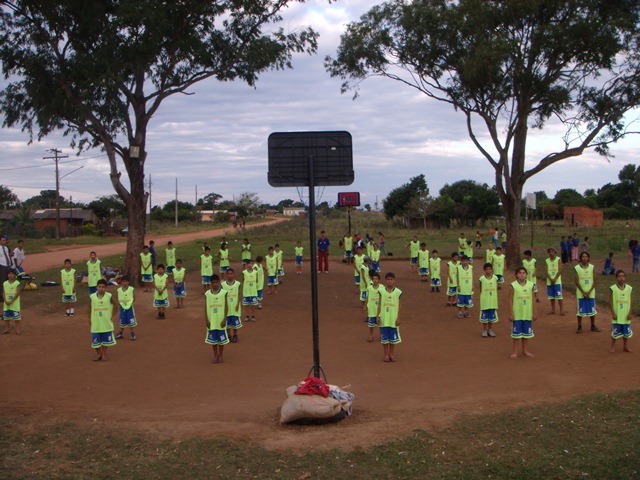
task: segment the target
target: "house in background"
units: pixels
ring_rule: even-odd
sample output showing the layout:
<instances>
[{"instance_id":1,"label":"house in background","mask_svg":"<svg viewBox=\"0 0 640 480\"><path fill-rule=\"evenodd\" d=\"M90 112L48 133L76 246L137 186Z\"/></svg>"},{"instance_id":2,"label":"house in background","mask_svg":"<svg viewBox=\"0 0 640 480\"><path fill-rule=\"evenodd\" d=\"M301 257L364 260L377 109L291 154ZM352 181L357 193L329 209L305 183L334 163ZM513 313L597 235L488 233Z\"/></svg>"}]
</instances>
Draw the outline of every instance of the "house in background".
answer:
<instances>
[{"instance_id":1,"label":"house in background","mask_svg":"<svg viewBox=\"0 0 640 480\"><path fill-rule=\"evenodd\" d=\"M306 215L305 207L283 207L283 216L298 217L305 217Z\"/></svg>"},{"instance_id":2,"label":"house in background","mask_svg":"<svg viewBox=\"0 0 640 480\"><path fill-rule=\"evenodd\" d=\"M604 222L603 210L597 210L586 207L570 207L564 206L564 227L602 227Z\"/></svg>"},{"instance_id":3,"label":"house in background","mask_svg":"<svg viewBox=\"0 0 640 480\"><path fill-rule=\"evenodd\" d=\"M95 216L91 210L68 208L60 208L60 232L61 236L75 236L80 235L82 226L90 223L95 224L97 220ZM56 224L56 209L44 209L33 211L31 216L35 229L42 233L51 232L55 232Z\"/></svg>"}]
</instances>

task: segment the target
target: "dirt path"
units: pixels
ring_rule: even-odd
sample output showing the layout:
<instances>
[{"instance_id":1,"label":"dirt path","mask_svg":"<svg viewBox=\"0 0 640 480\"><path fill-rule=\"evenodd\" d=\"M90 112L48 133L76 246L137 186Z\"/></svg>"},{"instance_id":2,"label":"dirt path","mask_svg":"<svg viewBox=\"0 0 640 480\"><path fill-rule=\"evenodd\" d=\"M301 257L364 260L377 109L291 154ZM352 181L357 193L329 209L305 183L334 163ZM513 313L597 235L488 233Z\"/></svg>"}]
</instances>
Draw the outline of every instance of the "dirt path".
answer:
<instances>
[{"instance_id":1,"label":"dirt path","mask_svg":"<svg viewBox=\"0 0 640 480\"><path fill-rule=\"evenodd\" d=\"M203 299L195 267L187 271L188 293L184 310L169 309L166 320L156 320L150 295L137 290L138 341L124 339L111 349L109 363L92 363L85 305L75 317L66 318L57 293L46 293L52 300L38 309L29 307L28 291L23 301L24 335L0 335L0 409L10 415L24 415L24 422L68 420L119 429L149 431L164 437L223 436L254 441L272 449L354 448L378 444L420 429L442 428L461 415L497 415L508 407L564 400L590 392L607 392L640 387L639 353L609 353L609 318L604 305L599 305L601 333L575 334L575 298L565 298L566 316L548 315L548 302L543 298L531 348L536 358L509 360L511 341L506 306L506 288L501 291L500 320L495 329L497 338L481 338L477 306L472 309L472 319L457 319L455 309L446 307L444 293L432 294L403 261L383 262L383 269L395 271L403 297L402 343L396 349L398 363L383 363L380 343L366 343L367 331L357 298L351 268L333 260L330 274L319 276L320 360L330 383L349 387L355 394L354 415L338 424L324 427L279 426L278 418L286 387L305 378L312 364L309 264L305 263L303 275L295 276L292 263L286 263L287 275L278 295L265 296L265 309L257 313L258 322L246 324L240 331L240 342L225 347L225 364L211 364L211 348L204 344ZM640 352L637 341L632 339L630 346ZM79 293L86 306L86 290Z\"/></svg>"},{"instance_id":2,"label":"dirt path","mask_svg":"<svg viewBox=\"0 0 640 480\"><path fill-rule=\"evenodd\" d=\"M46 252L27 255L25 262L28 271L34 273L61 265L61 259L70 258L72 263L82 261L88 258L91 251L99 250L99 256L102 257L124 253L126 249L126 241L121 242L96 246L79 245L68 247L55 248L54 252ZM213 229L181 234L158 234L160 235L148 234L146 240L155 240L158 245L164 245L165 241L172 240L175 245L188 242L199 239L205 239L217 236L231 234L238 231L232 227L222 227ZM269 225L283 221L288 221L284 218L275 218L256 224L250 224L245 227L246 230L256 227Z\"/></svg>"}]
</instances>

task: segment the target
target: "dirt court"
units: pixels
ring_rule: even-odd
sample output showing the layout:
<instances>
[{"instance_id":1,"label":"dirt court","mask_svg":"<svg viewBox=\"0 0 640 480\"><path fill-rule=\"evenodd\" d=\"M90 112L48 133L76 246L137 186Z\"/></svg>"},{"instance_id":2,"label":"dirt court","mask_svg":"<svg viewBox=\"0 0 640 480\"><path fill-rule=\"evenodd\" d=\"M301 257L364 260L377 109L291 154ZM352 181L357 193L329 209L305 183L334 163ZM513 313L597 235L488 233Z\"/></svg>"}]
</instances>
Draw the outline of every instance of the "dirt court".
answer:
<instances>
[{"instance_id":1,"label":"dirt court","mask_svg":"<svg viewBox=\"0 0 640 480\"><path fill-rule=\"evenodd\" d=\"M456 319L456 309L445 307L445 293L434 294L409 270L407 261L382 261L383 271L395 271L398 286L402 291L402 343L396 348L397 363L384 363L380 343L367 343L367 330L357 297L351 268L333 259L330 274L319 275L320 360L329 382L346 387L355 394L354 415L335 425L320 427L279 426L278 419L285 388L305 378L312 365L312 348L309 263L305 262L303 275L296 275L292 262L284 263L287 275L278 295L265 295L264 309L257 314L257 321L241 328L239 343L225 347L225 364L211 364L211 347L205 345L204 304L197 270L193 266L187 277L188 296L183 310L169 309L165 320L156 320L152 305L152 294L136 290L137 342L126 337L110 350L109 362L92 362L87 312L82 309L74 318L65 317L63 304L55 301L36 310L29 306L29 297L37 292L25 292L23 302L23 335L0 335L0 406L5 415L22 415L26 423L68 420L119 429L151 432L165 438L220 435L253 441L270 449L355 448L381 443L410 433L414 429L442 428L461 414L494 414L513 406L563 400L589 392L607 392L640 387L640 343L634 338L629 345L637 352L609 354L609 316L605 305L599 305L601 333L575 334L575 299L565 292L566 317L548 315L549 303L543 298L531 350L537 357L511 360L506 288L502 289L497 338L481 338L477 304L470 319ZM480 275L477 261L474 276ZM79 297L88 293L81 287Z\"/></svg>"}]
</instances>

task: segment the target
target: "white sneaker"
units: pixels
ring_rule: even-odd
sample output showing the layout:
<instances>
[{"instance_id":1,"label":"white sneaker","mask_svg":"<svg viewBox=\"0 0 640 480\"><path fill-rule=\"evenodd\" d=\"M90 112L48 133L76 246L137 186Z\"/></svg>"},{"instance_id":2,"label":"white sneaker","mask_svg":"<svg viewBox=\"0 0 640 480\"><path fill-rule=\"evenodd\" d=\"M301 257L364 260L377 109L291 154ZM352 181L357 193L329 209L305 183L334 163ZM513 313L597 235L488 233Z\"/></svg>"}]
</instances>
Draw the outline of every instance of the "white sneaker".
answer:
<instances>
[{"instance_id":1,"label":"white sneaker","mask_svg":"<svg viewBox=\"0 0 640 480\"><path fill-rule=\"evenodd\" d=\"M483 330L482 333L482 337L488 337L488 332L487 330Z\"/></svg>"},{"instance_id":2,"label":"white sneaker","mask_svg":"<svg viewBox=\"0 0 640 480\"><path fill-rule=\"evenodd\" d=\"M489 337L496 337L496 334L490 329L489 328L488 333L487 331Z\"/></svg>"}]
</instances>

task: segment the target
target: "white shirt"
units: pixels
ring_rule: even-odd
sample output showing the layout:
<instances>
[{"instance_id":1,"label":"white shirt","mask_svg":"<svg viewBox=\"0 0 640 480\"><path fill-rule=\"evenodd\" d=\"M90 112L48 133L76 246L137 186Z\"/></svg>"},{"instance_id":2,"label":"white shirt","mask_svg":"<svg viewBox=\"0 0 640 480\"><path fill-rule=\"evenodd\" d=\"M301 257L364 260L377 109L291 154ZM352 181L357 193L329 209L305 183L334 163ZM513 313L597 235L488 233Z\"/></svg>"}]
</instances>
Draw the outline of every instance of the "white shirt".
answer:
<instances>
[{"instance_id":1,"label":"white shirt","mask_svg":"<svg viewBox=\"0 0 640 480\"><path fill-rule=\"evenodd\" d=\"M0 266L9 267L12 265L11 261L9 248L6 246L0 246Z\"/></svg>"},{"instance_id":2,"label":"white shirt","mask_svg":"<svg viewBox=\"0 0 640 480\"><path fill-rule=\"evenodd\" d=\"M17 267L21 266L25 259L25 254L24 249L20 249L16 247L13 252L13 265Z\"/></svg>"}]
</instances>

